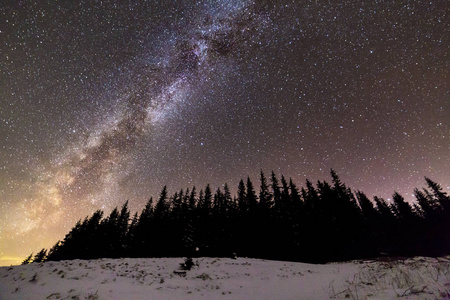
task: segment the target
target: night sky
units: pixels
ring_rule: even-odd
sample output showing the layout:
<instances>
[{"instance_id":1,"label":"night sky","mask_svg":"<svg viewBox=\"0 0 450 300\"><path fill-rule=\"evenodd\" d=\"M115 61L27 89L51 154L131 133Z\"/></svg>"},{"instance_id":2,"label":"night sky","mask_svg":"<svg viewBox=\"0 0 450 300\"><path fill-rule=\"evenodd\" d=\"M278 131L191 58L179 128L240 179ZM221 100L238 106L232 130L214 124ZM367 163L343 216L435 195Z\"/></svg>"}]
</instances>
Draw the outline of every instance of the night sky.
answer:
<instances>
[{"instance_id":1,"label":"night sky","mask_svg":"<svg viewBox=\"0 0 450 300\"><path fill-rule=\"evenodd\" d=\"M108 213L128 200L132 212L140 211L151 196L157 197L162 187L167 184L170 193L195 186L199 189L210 183L213 190L227 182L235 190L239 179L249 176L257 187L259 170L283 174L302 187L306 179L330 181L329 171L332 167L349 187L389 199L395 190L410 200L414 187L424 187L424 175L441 184L446 191L450 190L450 126L448 1L242 1L238 0L182 1L136 1L129 5L122 1L12 1L2 1L0 11L0 265L18 263L29 254L51 246L71 229L76 221L100 209Z\"/></svg>"}]
</instances>

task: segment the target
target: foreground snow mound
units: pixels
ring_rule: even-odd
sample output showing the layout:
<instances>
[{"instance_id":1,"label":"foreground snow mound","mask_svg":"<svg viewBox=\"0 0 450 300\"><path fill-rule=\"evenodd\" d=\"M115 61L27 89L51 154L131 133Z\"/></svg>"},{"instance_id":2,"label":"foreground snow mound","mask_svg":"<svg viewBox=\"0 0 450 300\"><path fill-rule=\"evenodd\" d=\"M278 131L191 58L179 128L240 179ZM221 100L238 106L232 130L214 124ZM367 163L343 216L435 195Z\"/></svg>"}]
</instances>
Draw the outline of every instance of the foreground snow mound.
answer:
<instances>
[{"instance_id":1,"label":"foreground snow mound","mask_svg":"<svg viewBox=\"0 0 450 300\"><path fill-rule=\"evenodd\" d=\"M405 260L373 261L357 261L319 265L289 262L268 261L256 259L200 258L193 260L198 263L189 271L184 271L179 267L184 258L132 259L105 259L86 261L80 260L40 263L34 263L29 265L0 268L0 299L334 299L395 299L403 297L407 299L425 299L450 298L450 257L440 258L428 258L419 257Z\"/></svg>"}]
</instances>

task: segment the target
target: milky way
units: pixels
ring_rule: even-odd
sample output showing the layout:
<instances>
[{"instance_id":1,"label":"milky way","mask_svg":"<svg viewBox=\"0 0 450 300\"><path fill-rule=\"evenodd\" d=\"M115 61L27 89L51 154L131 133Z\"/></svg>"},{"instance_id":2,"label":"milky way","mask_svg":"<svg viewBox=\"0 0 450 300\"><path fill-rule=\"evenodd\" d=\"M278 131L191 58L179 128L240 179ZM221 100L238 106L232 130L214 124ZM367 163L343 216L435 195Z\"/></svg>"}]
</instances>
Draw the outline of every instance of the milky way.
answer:
<instances>
[{"instance_id":1,"label":"milky way","mask_svg":"<svg viewBox=\"0 0 450 300\"><path fill-rule=\"evenodd\" d=\"M162 43L160 52L162 57L159 61L147 64L145 58L137 71L135 66L125 75L133 80L125 86L120 99L121 108L114 112L113 121L103 124L98 133L90 137L86 143L76 146L76 152L66 156L66 160L56 168L55 178L59 180L58 187L64 191L82 198L88 197L95 202L106 196L96 193L104 194L117 174L123 174L125 167L123 163L145 135L151 134L151 130L154 126L164 122L166 115L176 113L178 107L186 103L186 94L206 80L218 61L233 55L237 51L250 51L253 35L270 21L268 17L255 11L255 6L242 2L237 7L212 14L205 13L203 19L192 23L171 41ZM69 173L65 180L61 180L61 171Z\"/></svg>"},{"instance_id":2,"label":"milky way","mask_svg":"<svg viewBox=\"0 0 450 300\"><path fill-rule=\"evenodd\" d=\"M234 188L240 179L249 176L256 182L260 169L291 177L300 187L307 177L313 181L328 179L330 168L334 168L348 186L387 198L396 190L410 199L413 188L423 186L426 175L450 189L449 64L449 38L446 21L448 10L446 1L397 1L390 3L307 1L224 1L140 1L124 4L95 1L52 3L7 1L0 9L0 113L0 171L0 264L13 263L43 247L49 247L64 236L77 220L100 208L107 212L129 199L132 211L140 211L150 196L156 196L165 184L171 192L196 186L198 190L209 183L215 188L227 183Z\"/></svg>"},{"instance_id":3,"label":"milky way","mask_svg":"<svg viewBox=\"0 0 450 300\"><path fill-rule=\"evenodd\" d=\"M86 128L87 132L75 141L66 141L65 149L50 157L48 165L41 165L30 170L30 176L36 176L35 182L28 184L22 184L21 189L31 190L16 204L23 215L14 214L14 209L8 217L8 223L13 218L24 218L16 224L3 224L18 233L27 233L38 228L49 228L59 223L66 217L83 217L78 213L72 213L78 209L85 210L86 206L109 208L111 203L117 203L117 186L127 175L137 158L136 148L143 139L154 133L154 127L163 124L167 115L176 113L178 107L185 105L187 94L207 80L211 71L220 60L231 61L236 51L248 51L252 46L252 40L256 31L268 24L267 13L257 12L257 5L241 2L233 4L229 2L213 5L197 5L189 15L180 19L187 19L184 28L177 28L167 34L168 28L159 36L149 49L142 50L129 62L125 62L117 69L122 70L118 75L124 82L116 82L112 85L114 92L108 94L109 99L99 99L109 103L113 109L102 116L101 120ZM71 129L74 134L80 129L75 126ZM18 6L14 8L22 11L28 8ZM172 23L173 27L178 27L179 23ZM82 117L79 121L86 127ZM221 70L227 72L226 67Z\"/></svg>"}]
</instances>

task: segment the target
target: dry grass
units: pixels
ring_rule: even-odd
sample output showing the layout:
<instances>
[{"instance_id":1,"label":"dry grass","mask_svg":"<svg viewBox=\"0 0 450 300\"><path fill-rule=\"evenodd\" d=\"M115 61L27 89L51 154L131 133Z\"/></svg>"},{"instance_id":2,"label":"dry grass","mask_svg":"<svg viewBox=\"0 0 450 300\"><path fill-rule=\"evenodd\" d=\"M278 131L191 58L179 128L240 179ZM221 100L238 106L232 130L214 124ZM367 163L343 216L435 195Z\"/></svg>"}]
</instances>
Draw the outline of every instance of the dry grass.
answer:
<instances>
[{"instance_id":1,"label":"dry grass","mask_svg":"<svg viewBox=\"0 0 450 300\"><path fill-rule=\"evenodd\" d=\"M361 263L359 272L355 274L350 278L346 278L344 286L340 289L336 291L334 284L330 284L330 298L337 298L364 299L370 298L374 295L378 295L383 294L383 291L394 291L395 295L391 295L399 298L406 297L409 299L413 298L422 299L436 299L445 298L450 296L450 261L449 257L443 258L431 258L419 257L410 259L388 259L373 261L366 261Z\"/></svg>"}]
</instances>

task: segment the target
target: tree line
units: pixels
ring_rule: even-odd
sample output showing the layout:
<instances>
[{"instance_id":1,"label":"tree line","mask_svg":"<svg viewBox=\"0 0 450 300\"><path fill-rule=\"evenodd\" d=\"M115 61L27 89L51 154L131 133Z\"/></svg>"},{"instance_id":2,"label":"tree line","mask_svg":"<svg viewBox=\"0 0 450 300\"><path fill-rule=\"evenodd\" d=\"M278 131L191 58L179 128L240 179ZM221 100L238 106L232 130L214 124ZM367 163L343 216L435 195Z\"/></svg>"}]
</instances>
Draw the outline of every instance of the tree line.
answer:
<instances>
[{"instance_id":1,"label":"tree line","mask_svg":"<svg viewBox=\"0 0 450 300\"><path fill-rule=\"evenodd\" d=\"M414 189L415 203L409 204L399 192L394 194L391 202L375 196L371 201L362 191L353 191L343 183L335 172L331 170L332 182L318 181L315 185L307 179L305 187L299 189L291 179L279 178L272 172L268 179L261 170L259 181L259 193L257 193L251 180L239 180L237 195L232 196L227 184L213 192L209 184L199 191L195 188L179 191L170 196L165 185L156 201L151 198L140 213L131 217L127 201L120 209L116 207L107 217L101 209L77 223L63 239L57 242L50 250L43 249L35 255L31 254L22 263L66 260L129 257L188 257L199 256L222 257L237 255L246 257L309 262L329 262L382 256L437 256L450 254L450 198L437 183L425 177L427 188Z\"/></svg>"}]
</instances>

